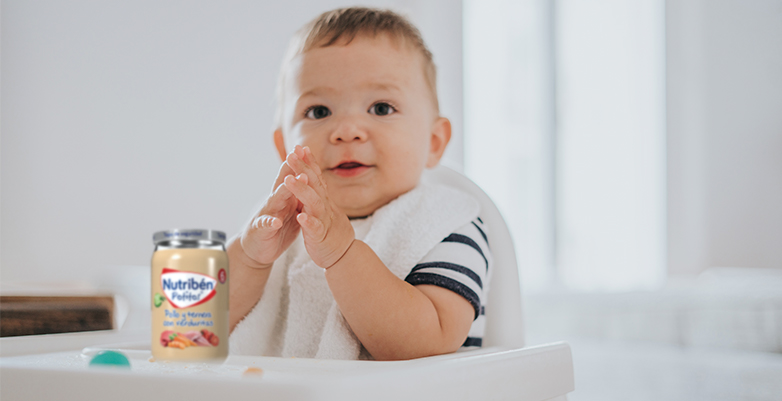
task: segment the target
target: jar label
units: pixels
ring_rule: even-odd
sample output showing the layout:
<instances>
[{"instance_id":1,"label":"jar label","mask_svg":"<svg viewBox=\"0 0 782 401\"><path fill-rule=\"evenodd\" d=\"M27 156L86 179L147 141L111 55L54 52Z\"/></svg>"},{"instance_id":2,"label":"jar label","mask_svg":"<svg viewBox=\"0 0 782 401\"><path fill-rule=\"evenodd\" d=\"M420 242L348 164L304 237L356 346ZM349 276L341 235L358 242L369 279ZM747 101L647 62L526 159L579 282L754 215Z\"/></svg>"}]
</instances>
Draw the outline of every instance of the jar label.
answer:
<instances>
[{"instance_id":1,"label":"jar label","mask_svg":"<svg viewBox=\"0 0 782 401\"><path fill-rule=\"evenodd\" d=\"M175 308L179 309L186 308L202 304L208 301L215 296L217 280L207 275L193 272L181 271L163 267L161 277L161 285L165 296L169 303Z\"/></svg>"}]
</instances>

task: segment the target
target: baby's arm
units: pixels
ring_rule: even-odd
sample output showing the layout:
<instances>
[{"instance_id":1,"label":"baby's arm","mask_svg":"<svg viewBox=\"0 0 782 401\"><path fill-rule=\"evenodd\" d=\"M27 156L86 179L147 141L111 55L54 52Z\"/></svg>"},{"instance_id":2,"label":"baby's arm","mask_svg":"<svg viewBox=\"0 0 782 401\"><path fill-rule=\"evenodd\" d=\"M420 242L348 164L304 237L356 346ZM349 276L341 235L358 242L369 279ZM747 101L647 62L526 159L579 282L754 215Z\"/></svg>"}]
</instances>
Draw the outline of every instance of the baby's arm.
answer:
<instances>
[{"instance_id":1,"label":"baby's arm","mask_svg":"<svg viewBox=\"0 0 782 401\"><path fill-rule=\"evenodd\" d=\"M343 314L354 332L374 358L380 360L408 359L454 352L464 343L474 318L474 308L465 298L450 290L432 285L412 285L394 276L366 243L355 240L345 255L325 273L331 290Z\"/></svg>"},{"instance_id":2,"label":"baby's arm","mask_svg":"<svg viewBox=\"0 0 782 401\"><path fill-rule=\"evenodd\" d=\"M252 309L261 297L271 271L271 264L262 265L247 256L241 246L240 236L233 237L226 250L228 255L230 272L229 309L229 326L231 333L235 327Z\"/></svg>"},{"instance_id":3,"label":"baby's arm","mask_svg":"<svg viewBox=\"0 0 782 401\"><path fill-rule=\"evenodd\" d=\"M394 276L369 246L355 238L347 216L331 203L317 165L308 150L297 147L288 159L289 165L300 176L286 178L284 183L302 204L302 212L297 217L301 227L306 248L315 263L326 269L326 277L331 291L350 327L373 357L378 360L409 359L456 351L465 340L475 315L474 307L463 297L447 289L430 285L414 286Z\"/></svg>"},{"instance_id":4,"label":"baby's arm","mask_svg":"<svg viewBox=\"0 0 782 401\"><path fill-rule=\"evenodd\" d=\"M241 234L232 239L227 248L230 269L229 326L231 331L252 309L261 297L270 273L272 264L297 236L300 228L295 216L302 206L283 183L286 176L295 174L286 161L281 166L269 197Z\"/></svg>"}]
</instances>

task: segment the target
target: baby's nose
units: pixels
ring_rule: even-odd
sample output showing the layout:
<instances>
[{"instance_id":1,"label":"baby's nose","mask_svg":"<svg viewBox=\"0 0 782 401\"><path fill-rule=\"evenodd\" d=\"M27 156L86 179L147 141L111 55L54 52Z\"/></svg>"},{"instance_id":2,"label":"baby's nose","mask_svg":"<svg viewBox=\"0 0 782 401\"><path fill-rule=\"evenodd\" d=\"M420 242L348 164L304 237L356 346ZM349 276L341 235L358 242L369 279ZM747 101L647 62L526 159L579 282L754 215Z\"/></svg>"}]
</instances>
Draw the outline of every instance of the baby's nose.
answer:
<instances>
[{"instance_id":1,"label":"baby's nose","mask_svg":"<svg viewBox=\"0 0 782 401\"><path fill-rule=\"evenodd\" d=\"M331 135L330 139L331 143L347 142L358 141L363 142L367 140L367 135L366 131L352 122L344 121L339 125Z\"/></svg>"}]
</instances>

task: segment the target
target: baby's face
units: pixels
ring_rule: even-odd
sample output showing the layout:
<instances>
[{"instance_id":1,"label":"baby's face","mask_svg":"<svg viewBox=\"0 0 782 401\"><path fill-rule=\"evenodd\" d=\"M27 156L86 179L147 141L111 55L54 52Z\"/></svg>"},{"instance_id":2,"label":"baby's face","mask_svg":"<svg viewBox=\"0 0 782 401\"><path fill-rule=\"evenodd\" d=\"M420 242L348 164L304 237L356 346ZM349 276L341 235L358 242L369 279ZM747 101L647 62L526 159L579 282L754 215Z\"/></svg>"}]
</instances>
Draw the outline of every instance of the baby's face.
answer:
<instances>
[{"instance_id":1,"label":"baby's face","mask_svg":"<svg viewBox=\"0 0 782 401\"><path fill-rule=\"evenodd\" d=\"M417 185L424 169L437 164L450 137L450 123L437 115L424 73L422 56L405 45L397 44L385 35L370 38L359 35L347 45L338 44L323 48L317 47L293 59L284 87L283 130L275 132L275 140L282 158L297 144L310 148L322 170L322 175L326 182L330 199L350 217L366 216Z\"/></svg>"}]
</instances>

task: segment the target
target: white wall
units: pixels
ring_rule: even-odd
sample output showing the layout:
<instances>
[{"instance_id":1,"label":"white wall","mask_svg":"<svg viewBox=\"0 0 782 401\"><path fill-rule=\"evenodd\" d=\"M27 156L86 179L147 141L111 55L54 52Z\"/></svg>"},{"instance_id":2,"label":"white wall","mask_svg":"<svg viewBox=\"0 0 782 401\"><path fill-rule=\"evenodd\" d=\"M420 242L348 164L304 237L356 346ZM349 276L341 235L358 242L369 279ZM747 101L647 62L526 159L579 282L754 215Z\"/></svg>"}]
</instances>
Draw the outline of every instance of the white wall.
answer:
<instances>
[{"instance_id":1,"label":"white wall","mask_svg":"<svg viewBox=\"0 0 782 401\"><path fill-rule=\"evenodd\" d=\"M237 1L147 1L125 2L4 0L2 6L0 201L0 272L3 282L26 280L88 280L108 265L147 265L152 254L152 232L175 227L204 227L235 234L269 190L279 164L271 142L274 90L280 60L292 32L322 11L354 3L336 0L275 2ZM429 2L373 0L364 5L394 8L410 15L432 50L440 71L439 82L442 113L454 122L453 146L445 156L450 164L461 166L461 2L434 0Z\"/></svg>"},{"instance_id":2,"label":"white wall","mask_svg":"<svg viewBox=\"0 0 782 401\"><path fill-rule=\"evenodd\" d=\"M668 265L671 276L689 276L713 266L768 267L782 268L782 0L692 0L666 2L667 34L668 207Z\"/></svg>"},{"instance_id":3,"label":"white wall","mask_svg":"<svg viewBox=\"0 0 782 401\"><path fill-rule=\"evenodd\" d=\"M556 56L556 157L555 161L557 274L566 288L587 291L621 291L658 289L665 283L665 42L664 2L660 0L558 0L556 4L555 38Z\"/></svg>"}]
</instances>

